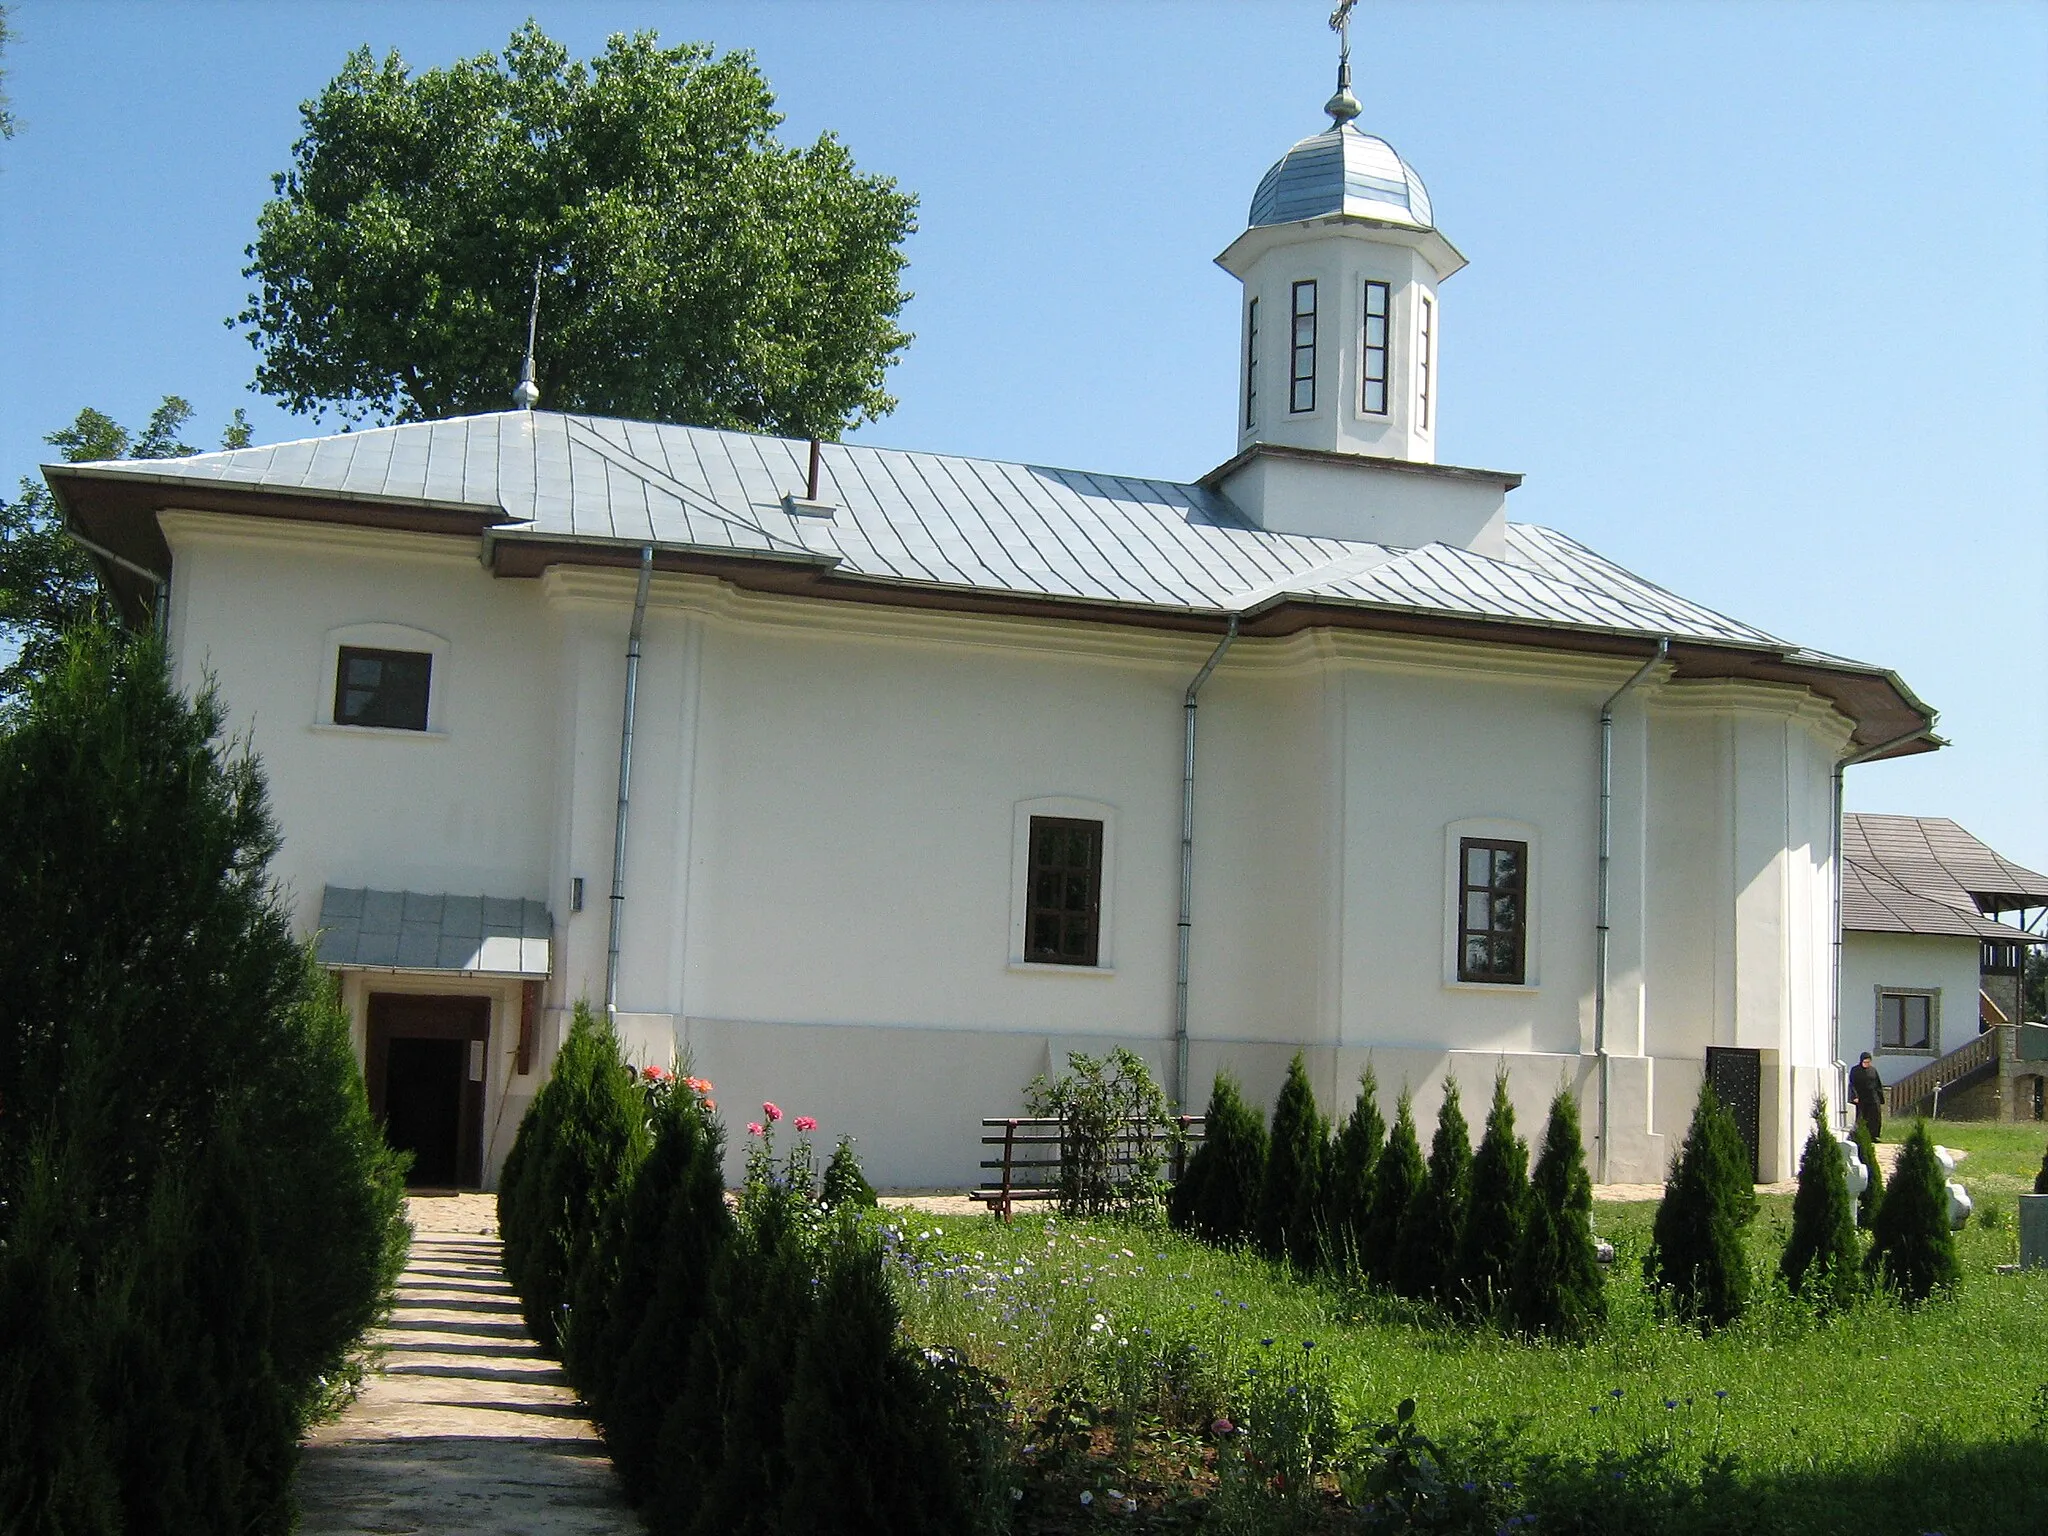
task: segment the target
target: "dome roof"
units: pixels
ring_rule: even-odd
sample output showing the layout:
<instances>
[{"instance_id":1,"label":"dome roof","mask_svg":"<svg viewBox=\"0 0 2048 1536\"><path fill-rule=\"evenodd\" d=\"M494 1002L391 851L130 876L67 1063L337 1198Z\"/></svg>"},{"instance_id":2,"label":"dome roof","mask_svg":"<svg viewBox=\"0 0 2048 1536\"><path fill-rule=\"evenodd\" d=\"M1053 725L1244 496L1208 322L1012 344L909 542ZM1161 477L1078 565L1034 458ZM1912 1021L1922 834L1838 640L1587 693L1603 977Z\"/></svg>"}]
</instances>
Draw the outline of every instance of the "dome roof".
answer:
<instances>
[{"instance_id":1,"label":"dome roof","mask_svg":"<svg viewBox=\"0 0 2048 1536\"><path fill-rule=\"evenodd\" d=\"M1252 199L1248 220L1249 227L1281 224L1336 214L1350 214L1427 230L1433 228L1430 200L1420 178L1385 141L1344 122L1294 145L1263 177Z\"/></svg>"}]
</instances>

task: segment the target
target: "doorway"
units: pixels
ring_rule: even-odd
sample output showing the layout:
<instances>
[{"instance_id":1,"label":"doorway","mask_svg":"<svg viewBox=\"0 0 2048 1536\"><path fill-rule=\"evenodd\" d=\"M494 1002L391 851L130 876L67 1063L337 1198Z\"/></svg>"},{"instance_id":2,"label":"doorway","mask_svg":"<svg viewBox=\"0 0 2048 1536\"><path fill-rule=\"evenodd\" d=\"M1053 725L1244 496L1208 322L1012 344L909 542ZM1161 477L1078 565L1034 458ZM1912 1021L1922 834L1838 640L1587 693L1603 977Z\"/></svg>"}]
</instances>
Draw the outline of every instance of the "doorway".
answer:
<instances>
[{"instance_id":1,"label":"doorway","mask_svg":"<svg viewBox=\"0 0 2048 1536\"><path fill-rule=\"evenodd\" d=\"M1719 1104L1731 1114L1748 1150L1752 1182L1759 1177L1760 1146L1761 1051L1754 1049L1708 1047L1706 1051L1707 1074Z\"/></svg>"},{"instance_id":2,"label":"doorway","mask_svg":"<svg viewBox=\"0 0 2048 1536\"><path fill-rule=\"evenodd\" d=\"M410 1188L480 1188L482 1183L484 1099L490 1005L485 997L374 993L369 997L366 1075L371 1109L382 1125L388 1146L413 1155L406 1182Z\"/></svg>"}]
</instances>

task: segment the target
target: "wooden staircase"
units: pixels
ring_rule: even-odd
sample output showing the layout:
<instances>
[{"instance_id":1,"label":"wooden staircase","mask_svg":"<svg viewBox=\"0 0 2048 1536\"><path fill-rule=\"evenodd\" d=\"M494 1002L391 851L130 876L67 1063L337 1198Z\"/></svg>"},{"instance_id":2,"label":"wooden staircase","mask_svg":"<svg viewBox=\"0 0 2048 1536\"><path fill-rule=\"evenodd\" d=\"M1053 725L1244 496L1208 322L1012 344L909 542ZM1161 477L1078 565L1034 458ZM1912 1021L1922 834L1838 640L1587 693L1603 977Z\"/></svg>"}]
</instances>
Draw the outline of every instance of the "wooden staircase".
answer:
<instances>
[{"instance_id":1,"label":"wooden staircase","mask_svg":"<svg viewBox=\"0 0 2048 1536\"><path fill-rule=\"evenodd\" d=\"M1966 1088L1999 1069L2001 1058L2013 1055L2012 1024L1994 1024L1954 1050L1887 1086L1886 1094L1888 1111L1896 1116L1912 1113L1932 1101L1934 1113L1938 1115L1940 1094Z\"/></svg>"}]
</instances>

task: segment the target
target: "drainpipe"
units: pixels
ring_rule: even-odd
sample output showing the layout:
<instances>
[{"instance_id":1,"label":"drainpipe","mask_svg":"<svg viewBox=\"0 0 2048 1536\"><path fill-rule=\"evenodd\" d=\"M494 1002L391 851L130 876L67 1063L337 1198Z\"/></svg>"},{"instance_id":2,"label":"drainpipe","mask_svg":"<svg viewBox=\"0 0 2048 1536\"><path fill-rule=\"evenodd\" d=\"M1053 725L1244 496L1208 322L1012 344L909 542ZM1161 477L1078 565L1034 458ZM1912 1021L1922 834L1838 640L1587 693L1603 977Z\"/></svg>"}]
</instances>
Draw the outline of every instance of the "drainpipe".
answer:
<instances>
[{"instance_id":1,"label":"drainpipe","mask_svg":"<svg viewBox=\"0 0 2048 1536\"><path fill-rule=\"evenodd\" d=\"M642 547L626 660L622 731L619 762L612 884L610 897L605 999L607 1019L615 1022L625 884L631 758L642 639L654 548L651 544Z\"/></svg>"},{"instance_id":2,"label":"drainpipe","mask_svg":"<svg viewBox=\"0 0 2048 1536\"><path fill-rule=\"evenodd\" d=\"M1846 768L1866 761L1905 743L1925 736L1929 727L1925 726L1838 759L1832 773L1833 832L1832 867L1833 923L1831 981L1831 1054L1835 1077L1837 1115L1842 1115L1846 1106L1846 1065L1842 1058L1841 1035L1841 997L1843 946L1841 911L1843 880L1843 827Z\"/></svg>"},{"instance_id":3,"label":"drainpipe","mask_svg":"<svg viewBox=\"0 0 2048 1536\"><path fill-rule=\"evenodd\" d=\"M93 541L67 525L63 531L75 543L88 552L150 583L153 595L152 626L159 639L168 640L168 578Z\"/></svg>"},{"instance_id":4,"label":"drainpipe","mask_svg":"<svg viewBox=\"0 0 2048 1536\"><path fill-rule=\"evenodd\" d=\"M1225 634L1184 693L1184 764L1181 811L1180 884L1175 995L1175 1032L1174 1103L1186 1114L1189 1058L1189 987L1192 893L1194 849L1194 807L1198 693L1238 637L1238 615L1230 614Z\"/></svg>"},{"instance_id":5,"label":"drainpipe","mask_svg":"<svg viewBox=\"0 0 2048 1536\"><path fill-rule=\"evenodd\" d=\"M1594 1008L1595 1049L1599 1072L1598 1095L1598 1182L1608 1183L1611 1061L1607 1040L1606 1011L1609 972L1612 798L1613 713L1616 703L1640 684L1669 653L1670 639L1660 637L1656 650L1623 685L1607 698L1600 711L1598 846L1596 917L1596 966Z\"/></svg>"}]
</instances>

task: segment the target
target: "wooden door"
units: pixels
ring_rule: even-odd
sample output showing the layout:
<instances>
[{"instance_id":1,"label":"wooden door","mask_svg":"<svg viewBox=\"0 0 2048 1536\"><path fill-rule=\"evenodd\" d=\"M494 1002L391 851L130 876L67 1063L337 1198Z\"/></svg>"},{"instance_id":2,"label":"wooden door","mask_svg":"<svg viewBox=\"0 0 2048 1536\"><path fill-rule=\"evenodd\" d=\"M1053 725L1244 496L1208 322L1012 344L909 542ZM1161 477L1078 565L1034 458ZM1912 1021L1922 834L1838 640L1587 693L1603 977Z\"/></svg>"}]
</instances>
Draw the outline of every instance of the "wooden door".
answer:
<instances>
[{"instance_id":1,"label":"wooden door","mask_svg":"<svg viewBox=\"0 0 2048 1536\"><path fill-rule=\"evenodd\" d=\"M490 999L477 996L373 993L369 1000L366 1076L370 1105L391 1145L414 1154L408 1186L477 1189L482 1183L485 1078L488 1055Z\"/></svg>"}]
</instances>

